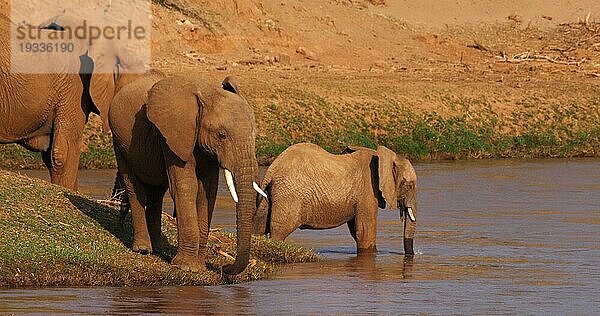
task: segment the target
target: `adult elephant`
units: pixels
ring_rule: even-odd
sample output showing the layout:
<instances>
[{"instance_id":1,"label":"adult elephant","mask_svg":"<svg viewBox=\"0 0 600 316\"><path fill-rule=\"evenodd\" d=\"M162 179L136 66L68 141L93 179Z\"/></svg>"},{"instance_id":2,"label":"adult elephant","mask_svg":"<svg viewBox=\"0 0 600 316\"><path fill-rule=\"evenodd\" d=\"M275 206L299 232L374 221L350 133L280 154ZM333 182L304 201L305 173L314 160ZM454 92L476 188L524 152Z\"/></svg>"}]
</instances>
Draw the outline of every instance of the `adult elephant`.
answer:
<instances>
[{"instance_id":1,"label":"adult elephant","mask_svg":"<svg viewBox=\"0 0 600 316\"><path fill-rule=\"evenodd\" d=\"M130 205L134 230L133 251L149 253L161 246L161 207L164 194L169 189L177 210L178 240L177 254L171 264L188 271L205 270L206 245L218 186L219 167L224 169L229 189L236 203L237 221L237 256L234 263L224 268L224 272L231 275L241 273L248 264L253 215L256 209L256 196L254 190L258 189L258 166L255 154L256 125L252 108L240 95L236 84L228 77L221 85L211 84L197 78L177 76L163 79L149 77L135 81L117 94L110 109L109 117L120 175L124 184Z\"/></svg>"},{"instance_id":2,"label":"adult elephant","mask_svg":"<svg viewBox=\"0 0 600 316\"><path fill-rule=\"evenodd\" d=\"M99 114L103 120L104 129L108 130L108 110L113 97L117 90L138 76L133 73L145 71L143 63L112 40L98 39L90 42L84 39L74 39L74 53L62 55L58 61L55 56L36 54L36 64L42 63L54 69L39 74L11 72L10 36L10 27L16 27L5 17L1 17L0 42L0 144L17 143L32 151L41 152L43 160L50 173L51 182L72 189L77 189L77 176L83 129L90 113ZM65 15L60 15L48 20L40 25L40 35L53 43L70 29L74 29L83 24L83 20Z\"/></svg>"},{"instance_id":3,"label":"adult elephant","mask_svg":"<svg viewBox=\"0 0 600 316\"><path fill-rule=\"evenodd\" d=\"M404 250L406 255L413 255L413 240L416 226L417 204L417 177L411 162L382 145L375 150L361 147L347 147L341 155L332 155L316 145L308 143L301 143L289 147L274 161L265 174L261 187L268 194L268 200L259 198L258 210L254 220L254 234L270 234L270 239L283 240L296 229L324 229L333 228L346 223L357 245L357 252L362 253L376 251L377 212L379 208L399 208L400 217L404 222Z\"/></svg>"}]
</instances>

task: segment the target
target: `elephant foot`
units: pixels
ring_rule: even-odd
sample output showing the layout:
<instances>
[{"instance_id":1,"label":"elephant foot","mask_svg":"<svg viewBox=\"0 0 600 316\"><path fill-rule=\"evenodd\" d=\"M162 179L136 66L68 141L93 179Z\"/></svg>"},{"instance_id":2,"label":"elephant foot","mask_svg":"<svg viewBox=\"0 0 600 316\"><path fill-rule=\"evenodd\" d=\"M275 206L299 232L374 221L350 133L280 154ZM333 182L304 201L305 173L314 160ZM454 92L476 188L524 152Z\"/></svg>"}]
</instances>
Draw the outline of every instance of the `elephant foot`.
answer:
<instances>
[{"instance_id":1,"label":"elephant foot","mask_svg":"<svg viewBox=\"0 0 600 316\"><path fill-rule=\"evenodd\" d=\"M404 245L405 255L409 256L413 256L414 255L413 244L413 239L411 238L405 238L404 241Z\"/></svg>"},{"instance_id":2,"label":"elephant foot","mask_svg":"<svg viewBox=\"0 0 600 316\"><path fill-rule=\"evenodd\" d=\"M147 242L139 242L134 240L134 242L132 248L133 251L139 253L143 255L147 255L152 253L153 249L151 244Z\"/></svg>"},{"instance_id":3,"label":"elephant foot","mask_svg":"<svg viewBox=\"0 0 600 316\"><path fill-rule=\"evenodd\" d=\"M208 270L207 269L203 261L202 261L196 256L189 256L183 255L178 253L172 260L171 264L180 269L184 271L192 272L196 273Z\"/></svg>"},{"instance_id":4,"label":"elephant foot","mask_svg":"<svg viewBox=\"0 0 600 316\"><path fill-rule=\"evenodd\" d=\"M357 247L357 253L359 254L363 254L376 253L377 251L377 249L375 245L371 246L365 247Z\"/></svg>"}]
</instances>

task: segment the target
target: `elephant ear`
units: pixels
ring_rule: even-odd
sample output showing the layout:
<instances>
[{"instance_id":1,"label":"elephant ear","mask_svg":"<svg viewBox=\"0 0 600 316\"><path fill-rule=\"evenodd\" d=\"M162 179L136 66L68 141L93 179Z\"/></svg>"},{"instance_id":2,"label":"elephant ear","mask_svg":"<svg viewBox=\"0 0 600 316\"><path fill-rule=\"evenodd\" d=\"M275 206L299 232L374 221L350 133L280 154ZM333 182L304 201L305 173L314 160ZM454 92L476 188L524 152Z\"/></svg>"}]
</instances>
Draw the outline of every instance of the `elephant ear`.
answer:
<instances>
[{"instance_id":1,"label":"elephant ear","mask_svg":"<svg viewBox=\"0 0 600 316\"><path fill-rule=\"evenodd\" d=\"M363 150L372 151L372 149L365 147L357 146L353 146L349 145L339 154L350 154L360 150Z\"/></svg>"},{"instance_id":2,"label":"elephant ear","mask_svg":"<svg viewBox=\"0 0 600 316\"><path fill-rule=\"evenodd\" d=\"M79 72L83 79L84 83L84 87L89 93L93 105L89 112L93 112L101 116L103 124L103 130L106 132L110 130L108 123L108 112L115 93L116 76L118 72L116 47L113 41L109 41L105 39L96 39L91 43L86 39L81 39L74 42L76 46L75 50L80 56L81 63ZM60 31L66 31L69 27L72 31L83 25L84 20L67 14L60 14L39 24L39 28Z\"/></svg>"},{"instance_id":3,"label":"elephant ear","mask_svg":"<svg viewBox=\"0 0 600 316\"><path fill-rule=\"evenodd\" d=\"M79 19L67 14L63 13L55 16L42 22L38 26L40 29L68 33L70 28L72 33L78 27L82 25L83 20L79 18ZM87 39L78 39L80 38L71 39L70 36L61 36L65 38L63 41L68 44L73 44L74 46L73 52L81 56L87 55L89 47ZM85 64L84 69L90 69L88 73L91 73L91 68L86 65Z\"/></svg>"},{"instance_id":4,"label":"elephant ear","mask_svg":"<svg viewBox=\"0 0 600 316\"><path fill-rule=\"evenodd\" d=\"M170 150L178 156L182 161L187 162L192 156L196 141L198 125L198 119L202 104L202 97L200 93L195 91L195 87L191 83L183 84L184 80L179 77L170 77L162 80L155 84L149 92L147 107L147 117L158 129L164 138Z\"/></svg>"},{"instance_id":5,"label":"elephant ear","mask_svg":"<svg viewBox=\"0 0 600 316\"><path fill-rule=\"evenodd\" d=\"M88 53L89 57L93 60L93 72L91 76L90 89L90 95L102 119L105 130L109 131L108 120L108 114L111 102L118 90L128 83L137 79L146 73L146 67L142 60L137 57L134 51L126 47L125 43L101 38L95 41L90 47Z\"/></svg>"},{"instance_id":6,"label":"elephant ear","mask_svg":"<svg viewBox=\"0 0 600 316\"><path fill-rule=\"evenodd\" d=\"M396 153L389 149L383 146L378 146L377 151L377 155L379 159L378 167L379 183L379 188L387 204L387 208L396 208L397 194L397 183L398 179L397 176L399 171L396 164Z\"/></svg>"},{"instance_id":7,"label":"elephant ear","mask_svg":"<svg viewBox=\"0 0 600 316\"><path fill-rule=\"evenodd\" d=\"M73 16L68 14L63 13L52 17L44 21L38 25L39 28L44 29L56 30L63 31L67 28L71 28L73 30L78 26L82 25L83 21L82 19Z\"/></svg>"},{"instance_id":8,"label":"elephant ear","mask_svg":"<svg viewBox=\"0 0 600 316\"><path fill-rule=\"evenodd\" d=\"M222 85L223 89L230 92L237 94L239 94L239 91L236 78L232 76L228 76L223 80Z\"/></svg>"},{"instance_id":9,"label":"elephant ear","mask_svg":"<svg viewBox=\"0 0 600 316\"><path fill-rule=\"evenodd\" d=\"M411 182L416 184L417 179L416 172L414 168L409 160L403 157L397 156L395 161L395 165L398 172L399 181L406 183L404 184Z\"/></svg>"}]
</instances>

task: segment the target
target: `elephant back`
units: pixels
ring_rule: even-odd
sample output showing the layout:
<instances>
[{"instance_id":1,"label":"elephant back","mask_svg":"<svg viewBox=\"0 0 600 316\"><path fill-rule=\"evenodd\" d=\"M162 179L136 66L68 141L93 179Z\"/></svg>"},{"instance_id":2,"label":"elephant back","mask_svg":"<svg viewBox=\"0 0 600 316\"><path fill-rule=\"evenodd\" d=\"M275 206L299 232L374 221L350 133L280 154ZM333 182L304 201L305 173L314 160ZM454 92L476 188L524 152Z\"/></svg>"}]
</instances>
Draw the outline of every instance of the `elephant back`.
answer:
<instances>
[{"instance_id":1,"label":"elephant back","mask_svg":"<svg viewBox=\"0 0 600 316\"><path fill-rule=\"evenodd\" d=\"M109 121L111 129L116 136L130 134L135 120L146 119L145 115L142 117L138 117L140 112L148 99L148 92L156 82L160 80L159 76L145 76L123 87L115 96L112 101L109 113Z\"/></svg>"}]
</instances>

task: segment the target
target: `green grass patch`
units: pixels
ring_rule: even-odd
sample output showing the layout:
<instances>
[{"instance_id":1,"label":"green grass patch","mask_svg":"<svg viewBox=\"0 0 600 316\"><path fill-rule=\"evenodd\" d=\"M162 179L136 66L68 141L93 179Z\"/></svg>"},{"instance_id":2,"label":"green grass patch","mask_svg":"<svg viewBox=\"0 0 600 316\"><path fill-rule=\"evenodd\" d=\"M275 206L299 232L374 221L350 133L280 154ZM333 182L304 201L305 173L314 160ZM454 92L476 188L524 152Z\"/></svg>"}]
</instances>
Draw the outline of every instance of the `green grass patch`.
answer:
<instances>
[{"instance_id":1,"label":"green grass patch","mask_svg":"<svg viewBox=\"0 0 600 316\"><path fill-rule=\"evenodd\" d=\"M29 151L21 146L14 144L8 144L4 145L0 145L0 167L6 169L36 169L45 168L41 158L41 154Z\"/></svg>"},{"instance_id":2,"label":"green grass patch","mask_svg":"<svg viewBox=\"0 0 600 316\"><path fill-rule=\"evenodd\" d=\"M171 266L168 262L175 255L177 234L175 224L167 218L163 218L163 235L166 245L157 255L144 256L131 252L132 230L129 222L124 228L120 226L118 210L101 205L85 197L60 187L5 171L0 171L0 243L2 247L0 254L0 287L36 286L131 286L154 285L211 285L235 282L243 282L265 278L283 263L316 261L317 257L311 250L291 245L267 240L261 237L254 237L252 241L251 264L242 274L233 278L223 277L219 269L232 260L216 252L221 250L235 257L235 234L213 232L209 239L207 265L209 270L205 273L187 273Z\"/></svg>"},{"instance_id":3,"label":"green grass patch","mask_svg":"<svg viewBox=\"0 0 600 316\"><path fill-rule=\"evenodd\" d=\"M425 102L434 110L424 111L406 101L402 102L392 99L365 99L354 103L347 101L332 101L314 92L307 91L288 85L274 86L270 92L249 97L249 102L255 111L258 129L257 144L257 156L261 164L268 164L289 146L301 142L312 142L333 153L338 153L348 145L374 148L378 145L384 145L415 160L494 158L598 157L600 153L600 97L566 95L550 96L536 92L516 98L487 94L463 96L451 94L453 89L428 91L409 101L417 103ZM110 136L101 132L98 118L93 116L84 133L84 143L88 146L81 154L81 168L112 168L116 167ZM15 145L0 145L0 167L11 169L44 167L38 154L33 154Z\"/></svg>"},{"instance_id":4,"label":"green grass patch","mask_svg":"<svg viewBox=\"0 0 600 316\"><path fill-rule=\"evenodd\" d=\"M81 153L80 160L80 168L85 169L113 169L117 167L115 155L112 146L108 148L97 147L92 142L88 151Z\"/></svg>"}]
</instances>

